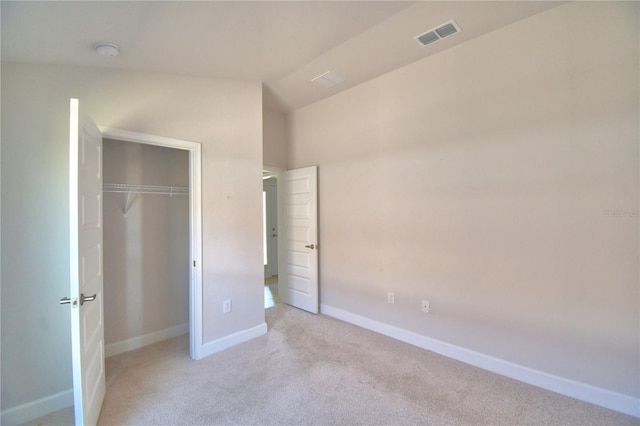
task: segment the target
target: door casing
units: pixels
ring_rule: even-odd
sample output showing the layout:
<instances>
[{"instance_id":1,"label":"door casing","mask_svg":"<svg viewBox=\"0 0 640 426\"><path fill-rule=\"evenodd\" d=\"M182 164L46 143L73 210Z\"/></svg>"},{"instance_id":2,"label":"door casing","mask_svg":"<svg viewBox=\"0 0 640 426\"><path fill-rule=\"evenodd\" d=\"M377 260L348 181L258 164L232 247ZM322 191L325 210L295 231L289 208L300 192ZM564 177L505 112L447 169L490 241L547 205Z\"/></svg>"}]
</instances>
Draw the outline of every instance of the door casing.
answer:
<instances>
[{"instance_id":1,"label":"door casing","mask_svg":"<svg viewBox=\"0 0 640 426\"><path fill-rule=\"evenodd\" d=\"M203 323L202 300L202 177L201 169L202 159L201 143L199 143L135 132L120 129L98 126L104 138L185 150L189 152L189 203L190 265L189 305L190 319L190 355L192 359L199 359L203 357Z\"/></svg>"}]
</instances>

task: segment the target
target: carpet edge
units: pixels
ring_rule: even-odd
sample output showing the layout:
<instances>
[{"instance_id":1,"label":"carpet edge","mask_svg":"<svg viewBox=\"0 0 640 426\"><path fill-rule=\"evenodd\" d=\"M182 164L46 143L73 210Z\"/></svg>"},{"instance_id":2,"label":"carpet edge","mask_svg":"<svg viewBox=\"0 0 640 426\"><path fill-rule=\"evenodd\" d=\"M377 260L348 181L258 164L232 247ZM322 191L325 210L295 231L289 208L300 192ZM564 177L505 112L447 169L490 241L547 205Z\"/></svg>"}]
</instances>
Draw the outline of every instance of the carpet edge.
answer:
<instances>
[{"instance_id":1,"label":"carpet edge","mask_svg":"<svg viewBox=\"0 0 640 426\"><path fill-rule=\"evenodd\" d=\"M338 308L321 303L321 313L326 315L404 342L497 374L573 398L632 416L640 418L640 399L584 383L540 371L455 345L435 339Z\"/></svg>"},{"instance_id":2,"label":"carpet edge","mask_svg":"<svg viewBox=\"0 0 640 426\"><path fill-rule=\"evenodd\" d=\"M221 351L253 339L258 337L267 333L267 326L266 321L258 325L220 338L203 344L202 349L199 355L198 359L200 359Z\"/></svg>"}]
</instances>

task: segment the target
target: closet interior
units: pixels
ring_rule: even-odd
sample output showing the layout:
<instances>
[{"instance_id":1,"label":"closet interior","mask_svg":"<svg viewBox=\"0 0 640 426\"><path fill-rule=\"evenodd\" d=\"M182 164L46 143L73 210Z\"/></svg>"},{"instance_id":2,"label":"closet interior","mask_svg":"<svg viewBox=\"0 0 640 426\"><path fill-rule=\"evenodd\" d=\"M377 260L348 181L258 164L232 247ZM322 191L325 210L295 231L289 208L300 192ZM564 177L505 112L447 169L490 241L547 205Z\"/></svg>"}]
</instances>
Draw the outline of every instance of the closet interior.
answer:
<instances>
[{"instance_id":1,"label":"closet interior","mask_svg":"<svg viewBox=\"0 0 640 426\"><path fill-rule=\"evenodd\" d=\"M189 332L189 152L183 150L105 139L103 143L103 162L104 288L104 312L105 356L111 356Z\"/></svg>"}]
</instances>

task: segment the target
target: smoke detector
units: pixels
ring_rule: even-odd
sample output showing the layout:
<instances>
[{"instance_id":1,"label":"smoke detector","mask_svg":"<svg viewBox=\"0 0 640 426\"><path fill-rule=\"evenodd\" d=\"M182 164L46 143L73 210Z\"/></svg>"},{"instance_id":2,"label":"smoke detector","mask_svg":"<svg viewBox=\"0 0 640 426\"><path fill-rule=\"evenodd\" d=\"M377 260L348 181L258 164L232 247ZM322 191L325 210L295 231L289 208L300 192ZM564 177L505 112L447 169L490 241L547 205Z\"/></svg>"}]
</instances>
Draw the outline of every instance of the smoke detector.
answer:
<instances>
[{"instance_id":1,"label":"smoke detector","mask_svg":"<svg viewBox=\"0 0 640 426\"><path fill-rule=\"evenodd\" d=\"M111 57L117 56L119 52L119 46L113 43L108 43L103 42L95 44L95 49L98 54L102 56Z\"/></svg>"},{"instance_id":2,"label":"smoke detector","mask_svg":"<svg viewBox=\"0 0 640 426\"><path fill-rule=\"evenodd\" d=\"M462 31L454 20L452 20L424 33L414 37L418 43L422 46L426 46L428 45L455 34Z\"/></svg>"}]
</instances>

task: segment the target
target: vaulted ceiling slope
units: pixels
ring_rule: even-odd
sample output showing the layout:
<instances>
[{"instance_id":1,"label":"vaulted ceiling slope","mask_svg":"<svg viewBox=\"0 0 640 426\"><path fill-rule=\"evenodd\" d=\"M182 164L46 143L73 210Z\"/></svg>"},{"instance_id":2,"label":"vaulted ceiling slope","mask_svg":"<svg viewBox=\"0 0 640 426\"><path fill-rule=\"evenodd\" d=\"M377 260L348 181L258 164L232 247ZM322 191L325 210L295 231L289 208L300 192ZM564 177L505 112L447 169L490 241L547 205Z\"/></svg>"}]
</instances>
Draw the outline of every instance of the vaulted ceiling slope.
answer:
<instances>
[{"instance_id":1,"label":"vaulted ceiling slope","mask_svg":"<svg viewBox=\"0 0 640 426\"><path fill-rule=\"evenodd\" d=\"M229 79L262 81L286 111L307 105L355 85L483 34L558 5L560 2L519 1L419 2L395 1L54 1L3 1L1 3L2 61L101 67L125 70L169 73ZM463 32L425 47L419 46L414 37L454 18ZM311 82L312 78L330 70L343 78L345 82L329 89ZM96 55L94 44L103 40L120 45L120 53L117 57L107 58Z\"/></svg>"}]
</instances>

